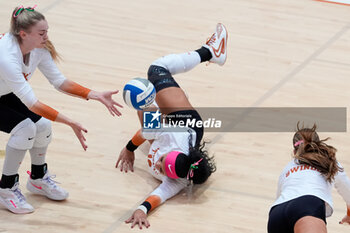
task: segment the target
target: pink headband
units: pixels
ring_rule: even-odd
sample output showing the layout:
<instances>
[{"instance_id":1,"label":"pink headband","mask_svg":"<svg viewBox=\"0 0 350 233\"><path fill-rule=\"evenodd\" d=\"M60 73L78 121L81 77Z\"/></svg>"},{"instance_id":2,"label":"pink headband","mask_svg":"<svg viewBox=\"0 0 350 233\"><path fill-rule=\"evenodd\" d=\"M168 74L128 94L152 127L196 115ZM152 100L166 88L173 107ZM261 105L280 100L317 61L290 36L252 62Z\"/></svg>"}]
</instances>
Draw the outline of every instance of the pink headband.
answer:
<instances>
[{"instance_id":1,"label":"pink headband","mask_svg":"<svg viewBox=\"0 0 350 233\"><path fill-rule=\"evenodd\" d=\"M296 147L305 142L302 140L300 140L298 141L294 144L294 147Z\"/></svg>"},{"instance_id":2,"label":"pink headband","mask_svg":"<svg viewBox=\"0 0 350 233\"><path fill-rule=\"evenodd\" d=\"M178 179L179 178L176 173L175 168L175 162L178 155L183 152L175 151L171 151L173 152L168 153L165 160L165 169L166 175L170 178L174 179Z\"/></svg>"}]
</instances>

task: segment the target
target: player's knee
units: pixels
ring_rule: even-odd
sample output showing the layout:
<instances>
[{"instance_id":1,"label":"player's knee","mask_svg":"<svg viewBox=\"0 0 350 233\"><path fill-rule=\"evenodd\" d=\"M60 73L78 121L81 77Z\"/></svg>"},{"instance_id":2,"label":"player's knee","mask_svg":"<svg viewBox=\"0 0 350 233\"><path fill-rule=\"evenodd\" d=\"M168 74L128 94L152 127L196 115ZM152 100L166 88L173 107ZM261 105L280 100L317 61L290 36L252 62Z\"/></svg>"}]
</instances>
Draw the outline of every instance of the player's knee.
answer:
<instances>
[{"instance_id":1,"label":"player's knee","mask_svg":"<svg viewBox=\"0 0 350 233\"><path fill-rule=\"evenodd\" d=\"M18 124L12 129L10 138L8 142L8 146L9 146L16 149L23 150L27 150L32 148L35 140L36 132L36 126L34 122L28 118Z\"/></svg>"},{"instance_id":2,"label":"player's knee","mask_svg":"<svg viewBox=\"0 0 350 233\"><path fill-rule=\"evenodd\" d=\"M157 92L165 88L170 87L180 87L172 76L170 72L165 68L161 66L155 65L152 64L149 69L148 72L148 79L154 86Z\"/></svg>"},{"instance_id":3,"label":"player's knee","mask_svg":"<svg viewBox=\"0 0 350 233\"><path fill-rule=\"evenodd\" d=\"M158 79L162 79L166 77L171 76L170 72L165 68L161 66L152 64L149 68L148 71L147 76L148 74L148 78L152 83L152 80Z\"/></svg>"},{"instance_id":4,"label":"player's knee","mask_svg":"<svg viewBox=\"0 0 350 233\"><path fill-rule=\"evenodd\" d=\"M36 135L35 139L34 144L33 146L39 148L46 147L51 142L52 136L52 132L51 121L47 119L42 117L40 120L35 123L36 129Z\"/></svg>"}]
</instances>

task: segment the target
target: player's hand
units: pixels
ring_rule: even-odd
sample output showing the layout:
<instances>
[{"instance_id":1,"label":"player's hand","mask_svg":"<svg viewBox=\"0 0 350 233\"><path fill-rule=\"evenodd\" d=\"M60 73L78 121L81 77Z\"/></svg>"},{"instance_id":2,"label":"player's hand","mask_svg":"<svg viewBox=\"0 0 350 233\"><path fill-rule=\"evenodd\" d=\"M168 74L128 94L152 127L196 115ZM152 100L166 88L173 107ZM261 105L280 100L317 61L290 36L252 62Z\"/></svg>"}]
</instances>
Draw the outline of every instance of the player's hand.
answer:
<instances>
[{"instance_id":1,"label":"player's hand","mask_svg":"<svg viewBox=\"0 0 350 233\"><path fill-rule=\"evenodd\" d=\"M346 215L339 223L340 224L344 224L345 223L350 224L350 216Z\"/></svg>"},{"instance_id":2,"label":"player's hand","mask_svg":"<svg viewBox=\"0 0 350 233\"><path fill-rule=\"evenodd\" d=\"M84 150L86 151L87 147L88 147L86 143L85 144L86 139L83 134L83 132L87 133L88 132L81 124L76 122L72 122L71 124L70 122L70 125L74 132L81 144Z\"/></svg>"},{"instance_id":3,"label":"player's hand","mask_svg":"<svg viewBox=\"0 0 350 233\"><path fill-rule=\"evenodd\" d=\"M128 170L131 170L131 172L135 172L134 171L133 167L135 158L134 152L132 152L126 149L126 147L124 147L120 153L120 154L115 167L118 168L119 164L120 166L120 171L123 172L123 170L126 174Z\"/></svg>"},{"instance_id":4,"label":"player's hand","mask_svg":"<svg viewBox=\"0 0 350 233\"><path fill-rule=\"evenodd\" d=\"M116 106L123 108L123 106L113 100L112 96L115 94L116 94L120 91L117 90L115 91L107 91L103 92L91 91L90 92L88 96L89 99L93 99L97 100L106 106L112 116L116 116L114 115L120 116L122 115L119 111Z\"/></svg>"},{"instance_id":5,"label":"player's hand","mask_svg":"<svg viewBox=\"0 0 350 233\"><path fill-rule=\"evenodd\" d=\"M141 229L142 229L143 224L147 229L150 225L150 224L148 220L147 219L147 214L145 214L142 210L138 209L136 210L135 210L131 217L124 222L127 223L132 223L131 226L132 229L135 225L138 225L140 230Z\"/></svg>"}]
</instances>

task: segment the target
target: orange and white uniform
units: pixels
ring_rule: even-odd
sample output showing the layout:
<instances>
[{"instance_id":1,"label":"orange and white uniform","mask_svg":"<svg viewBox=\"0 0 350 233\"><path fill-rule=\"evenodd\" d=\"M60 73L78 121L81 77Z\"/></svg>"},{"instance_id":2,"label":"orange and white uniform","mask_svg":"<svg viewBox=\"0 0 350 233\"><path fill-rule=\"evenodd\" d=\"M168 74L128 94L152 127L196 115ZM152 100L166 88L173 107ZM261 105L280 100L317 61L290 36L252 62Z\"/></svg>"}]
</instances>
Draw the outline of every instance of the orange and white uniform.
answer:
<instances>
[{"instance_id":1,"label":"orange and white uniform","mask_svg":"<svg viewBox=\"0 0 350 233\"><path fill-rule=\"evenodd\" d=\"M37 99L31 87L28 82L34 73L37 66L39 69L53 86L58 89L66 79L58 69L49 52L49 51L43 48L36 48L31 51L29 57L27 64L23 64L23 56L16 38L10 33L0 34L0 96L6 95L12 92L29 108L33 106Z\"/></svg>"},{"instance_id":2,"label":"orange and white uniform","mask_svg":"<svg viewBox=\"0 0 350 233\"><path fill-rule=\"evenodd\" d=\"M348 206L350 206L350 180L347 176L345 172L338 172L335 178L333 183L327 182L325 178L317 169L312 167L308 165L298 165L294 159L284 168L279 178L277 193L277 199L274 203L273 206L280 204L305 195L312 195L317 197L325 201L326 205L326 217L332 216L333 210L333 202L331 194L332 188L333 186L337 189L338 193L342 196Z\"/></svg>"},{"instance_id":3,"label":"orange and white uniform","mask_svg":"<svg viewBox=\"0 0 350 233\"><path fill-rule=\"evenodd\" d=\"M156 178L162 182L149 196L155 195L159 197L161 202L159 204L174 196L184 188L185 188L188 182L186 178L172 179L164 175L160 174L158 170L155 168L155 164L161 156L168 153L172 151L178 151L188 155L189 151L189 141L190 133L192 136L192 145L194 146L196 139L196 135L195 131L189 128L186 128L186 131L178 132L167 132L160 130L156 130L152 131L142 132L143 137L148 140L154 140L150 148L148 155L148 164L149 172Z\"/></svg>"}]
</instances>

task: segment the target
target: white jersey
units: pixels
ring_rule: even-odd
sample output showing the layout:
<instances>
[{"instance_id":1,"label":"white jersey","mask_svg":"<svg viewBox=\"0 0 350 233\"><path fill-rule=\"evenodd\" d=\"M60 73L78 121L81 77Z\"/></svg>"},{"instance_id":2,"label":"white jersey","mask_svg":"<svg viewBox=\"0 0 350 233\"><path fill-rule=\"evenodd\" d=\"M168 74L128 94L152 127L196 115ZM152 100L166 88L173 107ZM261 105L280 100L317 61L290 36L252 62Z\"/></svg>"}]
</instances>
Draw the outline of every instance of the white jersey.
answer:
<instances>
[{"instance_id":1,"label":"white jersey","mask_svg":"<svg viewBox=\"0 0 350 233\"><path fill-rule=\"evenodd\" d=\"M58 69L51 56L48 50L44 49L33 49L29 54L28 62L24 65L23 56L19 44L15 36L9 33L0 35L0 97L13 92L29 109L37 100L31 87L27 82L32 76L37 67L57 90L66 79Z\"/></svg>"},{"instance_id":2,"label":"white jersey","mask_svg":"<svg viewBox=\"0 0 350 233\"><path fill-rule=\"evenodd\" d=\"M345 172L338 172L333 183L327 182L325 178L317 169L307 165L298 165L294 159L285 167L279 178L277 194L277 199L272 206L274 206L305 195L312 195L317 197L325 201L326 207L326 217L332 216L333 210L333 203L331 193L333 184L348 206L350 206L350 181Z\"/></svg>"},{"instance_id":3,"label":"white jersey","mask_svg":"<svg viewBox=\"0 0 350 233\"><path fill-rule=\"evenodd\" d=\"M149 151L148 158L148 162L149 172L156 178L163 182L149 195L156 195L160 197L162 203L175 195L184 188L187 184L187 178L172 179L164 175L160 174L158 170L155 168L155 164L161 156L168 153L172 151L178 151L188 155L189 149L189 141L190 133L192 136L192 145L194 145L196 140L196 135L195 131L189 128L186 128L187 131L177 132L165 132L161 130L156 130L152 131L142 132L144 138L148 140L154 140Z\"/></svg>"}]
</instances>

